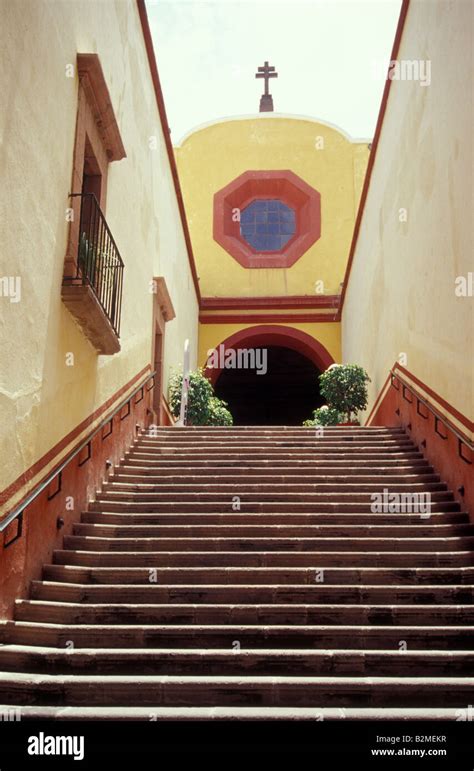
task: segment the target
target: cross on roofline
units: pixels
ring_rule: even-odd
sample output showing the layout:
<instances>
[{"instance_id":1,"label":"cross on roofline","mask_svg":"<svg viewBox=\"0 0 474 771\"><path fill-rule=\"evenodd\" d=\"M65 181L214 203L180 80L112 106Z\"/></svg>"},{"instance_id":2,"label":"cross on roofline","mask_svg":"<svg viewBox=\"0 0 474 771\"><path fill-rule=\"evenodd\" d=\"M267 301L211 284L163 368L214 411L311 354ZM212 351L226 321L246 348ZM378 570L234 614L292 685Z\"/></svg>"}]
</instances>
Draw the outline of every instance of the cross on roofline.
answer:
<instances>
[{"instance_id":1,"label":"cross on roofline","mask_svg":"<svg viewBox=\"0 0 474 771\"><path fill-rule=\"evenodd\" d=\"M264 95L269 97L268 83L269 85L269 79L278 77L278 74L275 70L275 66L270 66L268 61L264 61L264 66L258 66L258 71L255 75L255 78L264 78L265 84L265 88Z\"/></svg>"}]
</instances>

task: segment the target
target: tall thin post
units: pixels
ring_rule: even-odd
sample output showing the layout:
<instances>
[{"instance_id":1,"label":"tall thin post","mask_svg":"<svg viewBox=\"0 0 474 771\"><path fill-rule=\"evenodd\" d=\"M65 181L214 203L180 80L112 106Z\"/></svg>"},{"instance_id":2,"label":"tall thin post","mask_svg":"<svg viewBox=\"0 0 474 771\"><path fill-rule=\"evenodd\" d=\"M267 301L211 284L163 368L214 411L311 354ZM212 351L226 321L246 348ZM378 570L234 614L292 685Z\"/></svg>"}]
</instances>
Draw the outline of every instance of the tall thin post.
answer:
<instances>
[{"instance_id":1,"label":"tall thin post","mask_svg":"<svg viewBox=\"0 0 474 771\"><path fill-rule=\"evenodd\" d=\"M185 426L187 422L187 411L188 405L189 383L190 361L190 346L189 339L186 339L184 346L183 375L181 396L180 415L178 420L174 425L181 426Z\"/></svg>"}]
</instances>

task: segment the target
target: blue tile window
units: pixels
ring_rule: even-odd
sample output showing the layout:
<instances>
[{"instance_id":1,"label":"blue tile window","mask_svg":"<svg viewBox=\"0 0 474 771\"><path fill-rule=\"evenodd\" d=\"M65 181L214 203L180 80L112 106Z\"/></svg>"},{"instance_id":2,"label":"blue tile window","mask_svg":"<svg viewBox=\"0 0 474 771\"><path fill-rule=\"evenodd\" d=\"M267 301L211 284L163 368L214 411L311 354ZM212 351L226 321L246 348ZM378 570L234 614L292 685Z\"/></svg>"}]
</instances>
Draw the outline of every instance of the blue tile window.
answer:
<instances>
[{"instance_id":1,"label":"blue tile window","mask_svg":"<svg viewBox=\"0 0 474 771\"><path fill-rule=\"evenodd\" d=\"M248 244L259 252L280 252L296 232L296 218L295 211L277 199L259 199L252 202L241 212L240 227L240 234Z\"/></svg>"}]
</instances>

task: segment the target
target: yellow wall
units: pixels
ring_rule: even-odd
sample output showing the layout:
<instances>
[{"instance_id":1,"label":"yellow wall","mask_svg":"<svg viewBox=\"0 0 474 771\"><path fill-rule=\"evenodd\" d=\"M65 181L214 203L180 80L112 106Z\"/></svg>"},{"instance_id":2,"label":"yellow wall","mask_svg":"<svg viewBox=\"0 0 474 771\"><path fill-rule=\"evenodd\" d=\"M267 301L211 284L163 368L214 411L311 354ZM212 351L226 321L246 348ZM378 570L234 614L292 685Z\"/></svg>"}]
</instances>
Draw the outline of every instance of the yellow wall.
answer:
<instances>
[{"instance_id":1,"label":"yellow wall","mask_svg":"<svg viewBox=\"0 0 474 771\"><path fill-rule=\"evenodd\" d=\"M164 367L167 378L170 366L181 362L184 339L189 336L195 364L197 345L197 304L192 281L136 4L132 2L51 2L25 1L2 3L2 42L5 65L0 69L2 166L1 170L0 209L8 214L2 225L0 276L21 276L23 294L18 304L0 296L2 365L0 377L0 489L9 484L151 361L152 298L148 283L153 276L164 275L178 318L168 324ZM61 301L61 284L68 229L65 214L71 182L78 90L78 78L66 78L66 65L75 64L77 52L98 52L127 155L123 160L109 165L106 219L125 263L120 354L99 357ZM74 366L66 366L66 353L74 353ZM150 149L151 136L157 136L158 149Z\"/></svg>"},{"instance_id":2,"label":"yellow wall","mask_svg":"<svg viewBox=\"0 0 474 771\"><path fill-rule=\"evenodd\" d=\"M472 7L470 2L448 3L443 0L411 0L398 56L399 60L429 59L431 63L431 86L422 86L416 81L393 81L378 148L342 317L343 359L363 365L371 377L371 403L382 386L390 367L404 353L407 358L405 366L466 416L473 418L473 297L456 297L455 279L473 271L472 102L472 46L471 31ZM400 208L407 209L407 222L400 221Z\"/></svg>"},{"instance_id":3,"label":"yellow wall","mask_svg":"<svg viewBox=\"0 0 474 771\"><path fill-rule=\"evenodd\" d=\"M272 324L272 326L283 327L290 327L305 332L324 345L336 362L340 362L341 358L340 333L340 323L334 322L320 323L298 323ZM243 329L251 329L256 324L200 324L199 331L199 365L204 367L208 357L207 354L208 350L216 348L230 336ZM261 323L265 324L264 318Z\"/></svg>"},{"instance_id":4,"label":"yellow wall","mask_svg":"<svg viewBox=\"0 0 474 771\"><path fill-rule=\"evenodd\" d=\"M360 193L369 153L367 142L352 142L341 131L313 120L278 116L263 113L254 117L222 121L194 131L175 150L200 281L203 296L223 296L314 295L316 282L324 281L324 294L338 294L344 274ZM321 193L322 237L289 269L245 269L213 239L213 195L245 171L258 170L291 170Z\"/></svg>"}]
</instances>

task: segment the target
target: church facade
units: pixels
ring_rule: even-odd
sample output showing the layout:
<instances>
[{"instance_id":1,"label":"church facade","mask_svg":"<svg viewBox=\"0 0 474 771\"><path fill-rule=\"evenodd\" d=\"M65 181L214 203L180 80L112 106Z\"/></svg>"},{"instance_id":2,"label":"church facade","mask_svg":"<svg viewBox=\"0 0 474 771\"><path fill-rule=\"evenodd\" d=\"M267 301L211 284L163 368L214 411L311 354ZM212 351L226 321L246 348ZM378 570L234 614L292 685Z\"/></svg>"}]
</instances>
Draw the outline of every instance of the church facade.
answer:
<instances>
[{"instance_id":1,"label":"church facade","mask_svg":"<svg viewBox=\"0 0 474 771\"><path fill-rule=\"evenodd\" d=\"M266 380L238 371L233 377L214 368L207 371L240 423L301 424L303 419L311 417L317 385L317 374L341 358L340 293L370 150L368 141L354 141L336 128L314 120L280 115L267 111L254 116L218 122L191 132L175 150L202 294L199 322L199 363L206 368L208 352L215 349L265 347L280 366L271 365ZM299 401L301 409L294 414L293 407Z\"/></svg>"}]
</instances>

